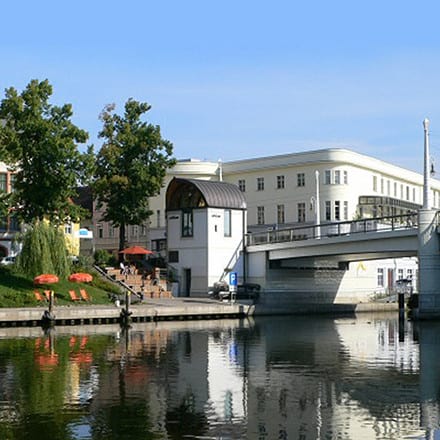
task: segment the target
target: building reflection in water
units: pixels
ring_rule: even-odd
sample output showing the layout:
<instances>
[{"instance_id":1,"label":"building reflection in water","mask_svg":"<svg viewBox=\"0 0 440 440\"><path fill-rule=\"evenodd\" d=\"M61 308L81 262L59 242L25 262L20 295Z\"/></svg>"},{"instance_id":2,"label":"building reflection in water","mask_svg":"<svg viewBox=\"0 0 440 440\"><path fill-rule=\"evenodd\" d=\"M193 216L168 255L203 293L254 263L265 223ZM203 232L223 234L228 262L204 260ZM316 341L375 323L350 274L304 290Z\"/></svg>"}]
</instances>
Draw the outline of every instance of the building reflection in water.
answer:
<instances>
[{"instance_id":1,"label":"building reflection in water","mask_svg":"<svg viewBox=\"0 0 440 440\"><path fill-rule=\"evenodd\" d=\"M4 402L0 417L0 433L8 429L31 439L36 428L29 421L39 426L56 423L60 432L57 438L164 438L203 437L231 439L313 439L320 438L367 439L436 438L440 422L440 323L403 321L399 323L396 315L375 315L335 318L326 317L263 317L253 320L233 320L134 324L131 329L121 330L119 326L64 328L45 335L40 329L29 330L25 338L19 336L23 329L0 329L0 399Z\"/></svg>"}]
</instances>

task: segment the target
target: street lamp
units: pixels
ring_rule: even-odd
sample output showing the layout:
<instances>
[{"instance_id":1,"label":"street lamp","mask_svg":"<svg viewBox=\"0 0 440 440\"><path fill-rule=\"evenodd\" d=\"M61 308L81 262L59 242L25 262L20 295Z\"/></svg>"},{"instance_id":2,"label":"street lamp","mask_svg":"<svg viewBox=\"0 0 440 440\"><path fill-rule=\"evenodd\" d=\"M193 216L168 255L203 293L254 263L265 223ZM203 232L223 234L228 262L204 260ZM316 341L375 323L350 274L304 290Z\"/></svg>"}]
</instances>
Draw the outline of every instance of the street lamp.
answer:
<instances>
[{"instance_id":1,"label":"street lamp","mask_svg":"<svg viewBox=\"0 0 440 440\"><path fill-rule=\"evenodd\" d=\"M310 202L311 200L311 209L314 209L315 213L315 233L313 234L314 238L320 238L321 233L320 228L320 204L319 181L319 171L315 169L315 195L311 197Z\"/></svg>"}]
</instances>

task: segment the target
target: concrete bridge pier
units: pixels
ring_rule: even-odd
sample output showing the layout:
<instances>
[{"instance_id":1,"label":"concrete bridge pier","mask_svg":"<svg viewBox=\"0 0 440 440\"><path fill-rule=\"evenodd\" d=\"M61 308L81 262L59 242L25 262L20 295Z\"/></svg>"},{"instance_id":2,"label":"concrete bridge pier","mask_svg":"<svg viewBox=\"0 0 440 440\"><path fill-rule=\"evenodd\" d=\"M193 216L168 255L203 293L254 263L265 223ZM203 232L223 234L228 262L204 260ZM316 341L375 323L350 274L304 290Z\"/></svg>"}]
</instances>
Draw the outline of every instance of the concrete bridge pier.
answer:
<instances>
[{"instance_id":1,"label":"concrete bridge pier","mask_svg":"<svg viewBox=\"0 0 440 440\"><path fill-rule=\"evenodd\" d=\"M419 212L419 234L418 232L419 246L418 254L419 260L419 309L418 316L422 319L436 318L440 317L440 244L439 235L437 232L437 210L429 209L421 209Z\"/></svg>"}]
</instances>

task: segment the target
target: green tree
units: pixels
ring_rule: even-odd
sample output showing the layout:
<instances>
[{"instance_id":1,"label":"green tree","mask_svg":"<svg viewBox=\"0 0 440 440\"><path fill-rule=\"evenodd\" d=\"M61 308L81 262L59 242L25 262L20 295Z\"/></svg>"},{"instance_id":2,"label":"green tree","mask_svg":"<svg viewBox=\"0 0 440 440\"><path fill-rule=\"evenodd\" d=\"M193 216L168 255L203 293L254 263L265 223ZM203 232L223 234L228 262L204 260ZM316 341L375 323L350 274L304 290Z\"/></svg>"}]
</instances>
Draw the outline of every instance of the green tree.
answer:
<instances>
[{"instance_id":1,"label":"green tree","mask_svg":"<svg viewBox=\"0 0 440 440\"><path fill-rule=\"evenodd\" d=\"M47 80L42 81L32 80L20 94L14 87L6 89L4 98L0 104L0 159L8 163L16 173L13 193L8 201L9 208L14 210L19 218L28 224L45 218L56 224L63 223L67 218L76 219L80 216L82 210L71 202L77 186L89 177L93 162L93 151L91 146L87 152L82 154L78 151L77 144L86 142L88 136L87 132L77 127L71 121L72 105L53 106L48 102L52 94L52 87Z\"/></svg>"},{"instance_id":2,"label":"green tree","mask_svg":"<svg viewBox=\"0 0 440 440\"><path fill-rule=\"evenodd\" d=\"M114 113L115 108L114 104L106 106L100 117L104 127L98 135L105 140L97 156L94 190L99 205L104 209L103 220L111 222L113 226L119 227L119 250L123 250L125 243L125 231L127 225L134 225L143 223L152 213L149 207L149 198L158 195L163 184L167 169L175 164L175 160L172 156L173 150L172 143L162 138L159 126L141 120L142 115L151 109L150 105L130 99L125 103L125 111L123 116Z\"/></svg>"},{"instance_id":3,"label":"green tree","mask_svg":"<svg viewBox=\"0 0 440 440\"><path fill-rule=\"evenodd\" d=\"M20 272L32 277L44 273L54 273L62 278L66 278L70 271L70 263L68 260L67 251L63 232L58 228L54 227L46 222L40 222L36 221L32 226L27 228L26 232L24 233L22 250L18 258L17 265Z\"/></svg>"}]
</instances>

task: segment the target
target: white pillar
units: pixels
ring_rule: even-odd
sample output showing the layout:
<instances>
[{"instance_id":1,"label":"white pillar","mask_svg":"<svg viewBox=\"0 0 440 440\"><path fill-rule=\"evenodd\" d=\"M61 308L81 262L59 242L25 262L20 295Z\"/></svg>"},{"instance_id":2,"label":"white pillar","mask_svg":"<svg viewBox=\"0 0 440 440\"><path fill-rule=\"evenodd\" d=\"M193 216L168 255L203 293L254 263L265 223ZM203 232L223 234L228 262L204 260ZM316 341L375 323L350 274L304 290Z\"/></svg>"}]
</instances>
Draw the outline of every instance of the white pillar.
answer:
<instances>
[{"instance_id":1,"label":"white pillar","mask_svg":"<svg viewBox=\"0 0 440 440\"><path fill-rule=\"evenodd\" d=\"M429 120L425 119L423 123L425 135L424 140L424 177L423 200L423 208L419 210L418 217L419 228L418 233L419 283L420 287L419 306L419 316L422 318L436 317L440 316L440 248L439 235L437 232L437 210L431 209L430 192L429 135L428 131L429 127Z\"/></svg>"},{"instance_id":2,"label":"white pillar","mask_svg":"<svg viewBox=\"0 0 440 440\"><path fill-rule=\"evenodd\" d=\"M439 241L437 230L437 211L429 209L421 209L418 214L419 224L419 233L418 231L419 243L418 255L419 261L419 284L420 288L419 305L419 315L421 318L426 317L433 317L440 316L440 264Z\"/></svg>"}]
</instances>

